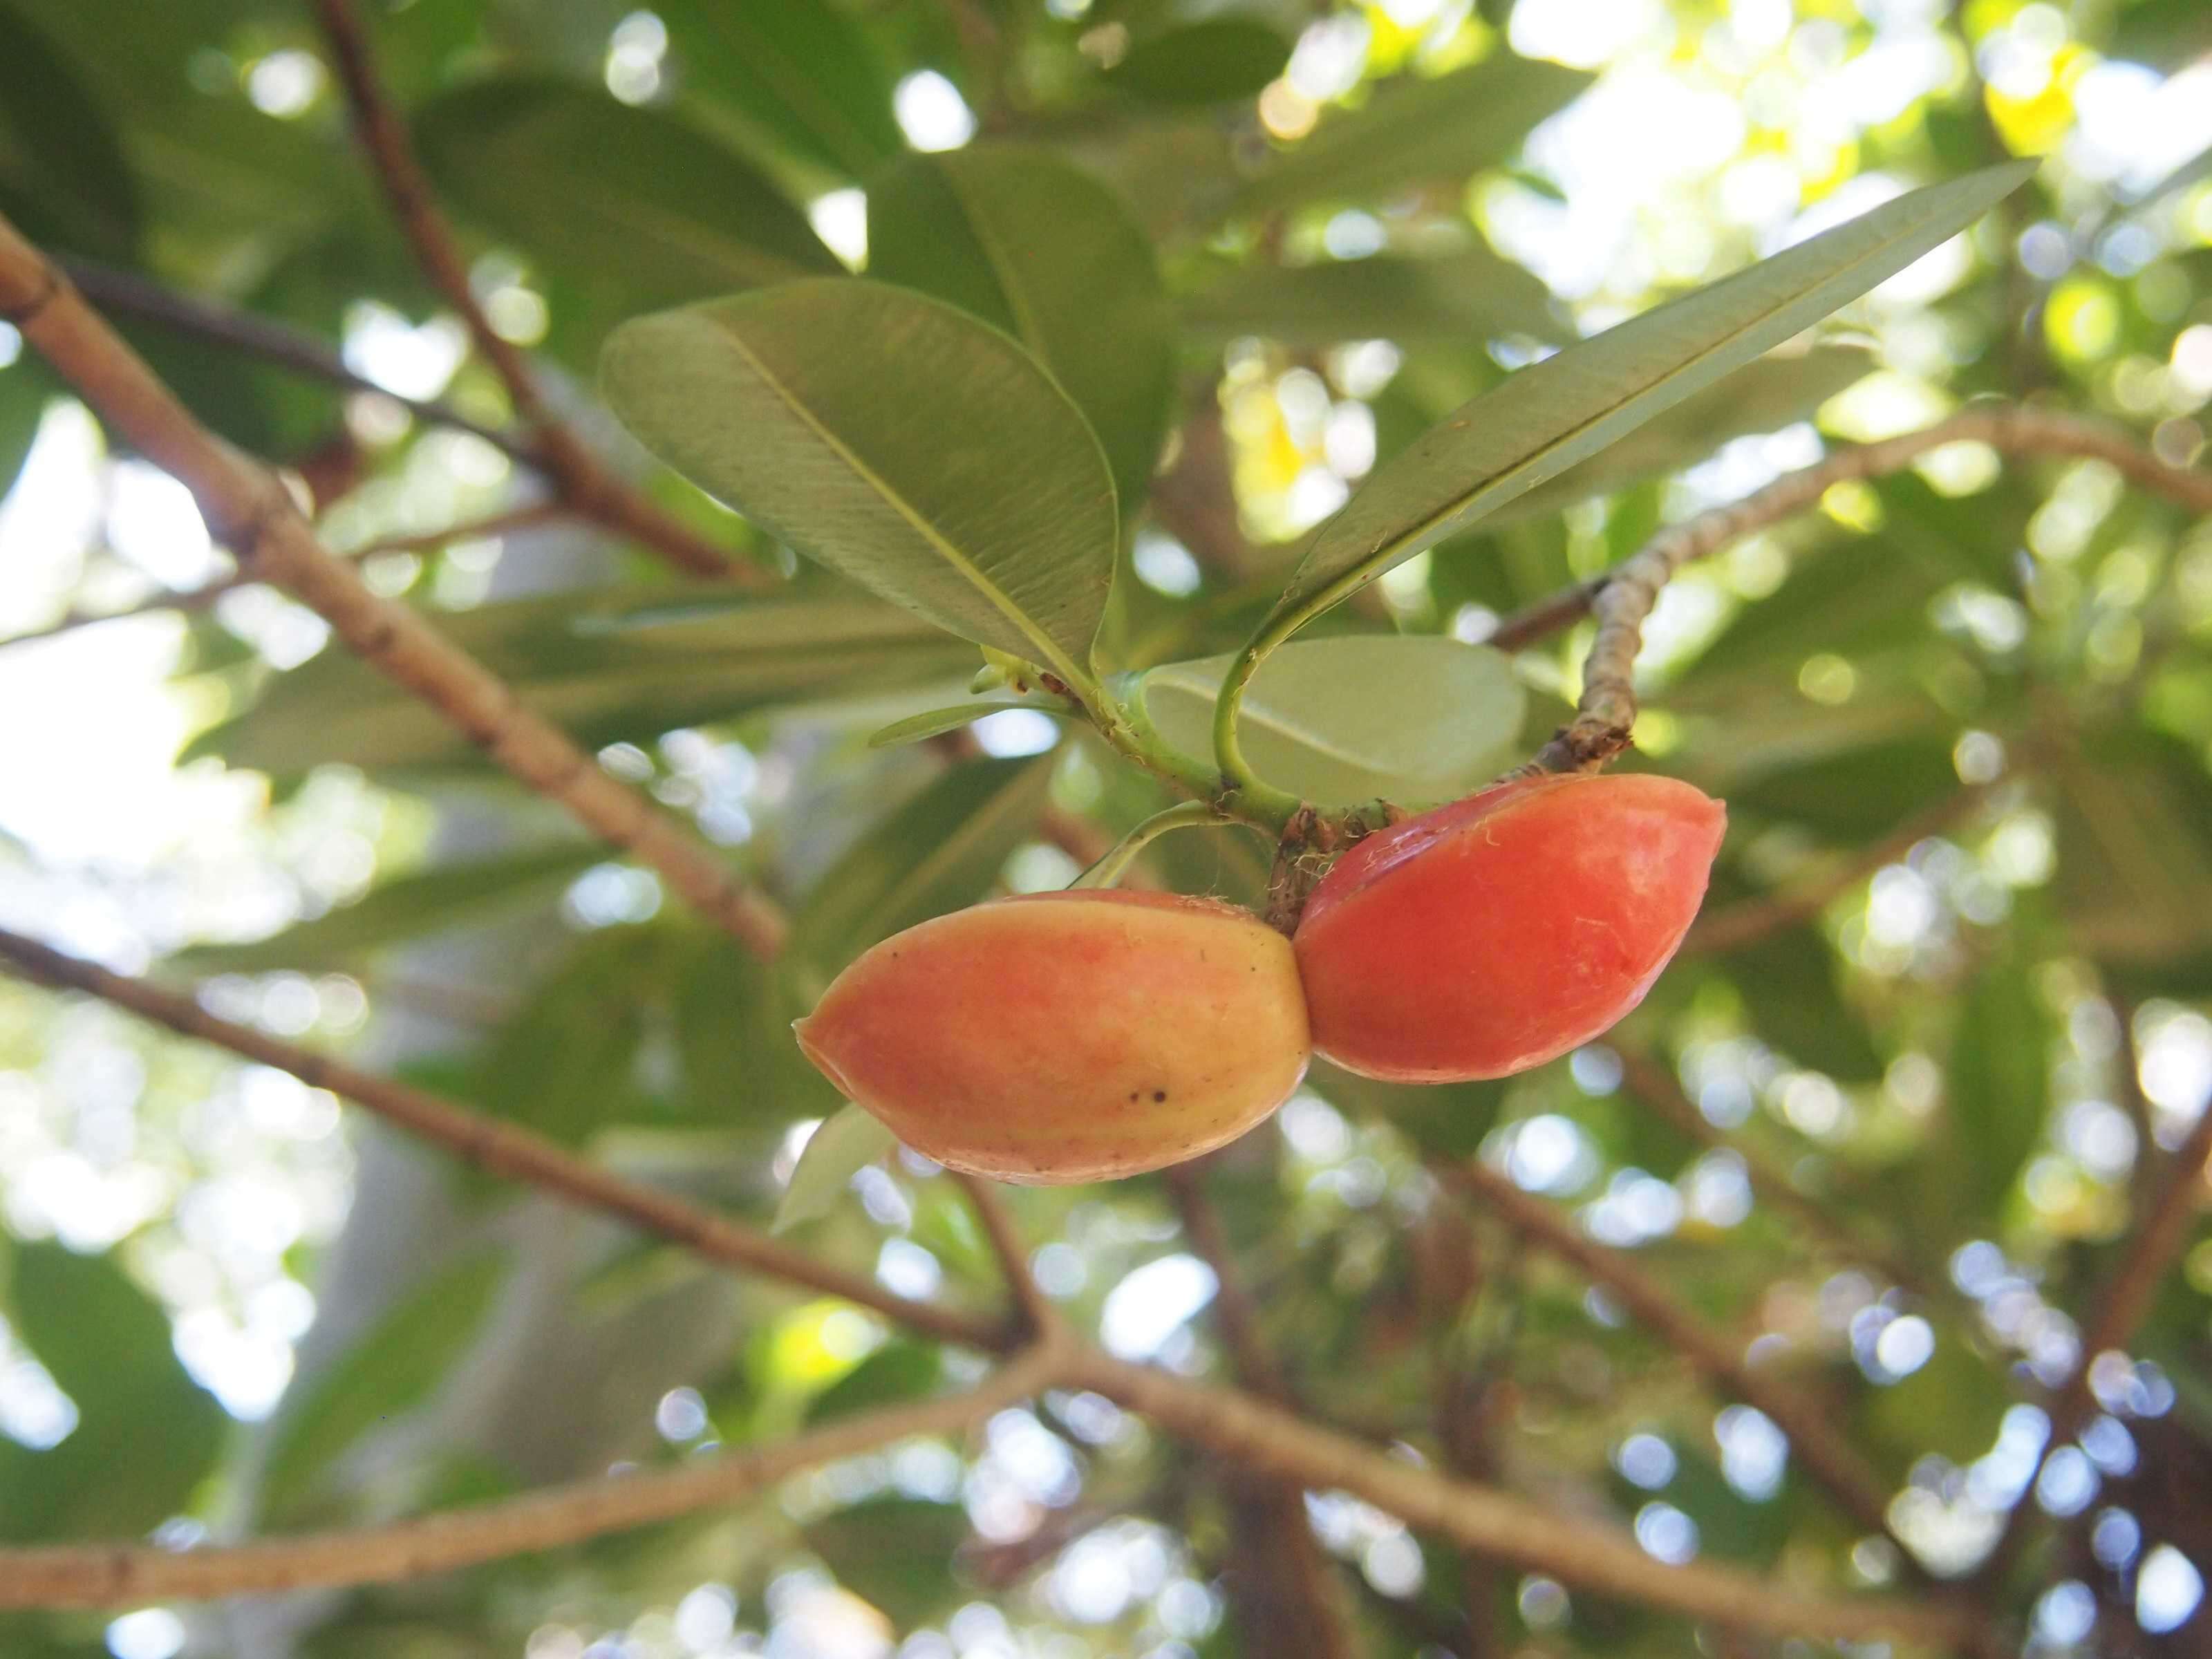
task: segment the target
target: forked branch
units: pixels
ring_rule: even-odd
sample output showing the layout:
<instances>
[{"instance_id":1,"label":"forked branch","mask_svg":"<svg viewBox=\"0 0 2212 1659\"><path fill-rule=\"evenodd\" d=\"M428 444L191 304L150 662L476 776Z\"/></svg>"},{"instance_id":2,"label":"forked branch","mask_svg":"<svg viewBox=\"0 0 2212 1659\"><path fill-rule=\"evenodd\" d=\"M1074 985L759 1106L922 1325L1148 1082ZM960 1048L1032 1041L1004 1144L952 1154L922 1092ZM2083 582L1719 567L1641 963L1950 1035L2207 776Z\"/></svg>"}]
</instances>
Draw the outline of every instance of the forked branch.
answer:
<instances>
[{"instance_id":1,"label":"forked branch","mask_svg":"<svg viewBox=\"0 0 2212 1659\"><path fill-rule=\"evenodd\" d=\"M1951 1608L1889 1601L1802 1595L1724 1565L1662 1564L1617 1529L1567 1522L1539 1504L1409 1465L1263 1401L1121 1361L1048 1330L1033 1376L1015 1369L1005 1381L1016 1397L1048 1385L1091 1389L1213 1452L1310 1490L1344 1489L1466 1547L1606 1595L1625 1596L1751 1631L1818 1638L1897 1638L1939 1644L1969 1640L1975 1624ZM355 1099L419 1134L500 1172L517 1176L626 1219L721 1265L744 1267L860 1303L922 1333L987 1348L1007 1344L1004 1328L887 1293L673 1196L612 1176L520 1130L469 1117L422 1096L209 1016L192 1001L3 933L0 956L29 980L88 992L188 1036L197 1036ZM312 1583L355 1583L441 1570L720 1503L805 1464L773 1448L755 1454L772 1473L739 1479L735 1487L672 1488L651 1512L632 1515L615 1498L583 1532L507 1533L479 1545L441 1520L422 1530L360 1534L380 1552L345 1565L347 1534L316 1542L313 1560L343 1578L267 1577L303 1571L278 1540L175 1556L106 1545L0 1551L0 1585L13 1586L5 1605L107 1605ZM494 1511L501 1524L551 1525L526 1509ZM841 1455L855 1446L809 1438L803 1456ZM426 1536L447 1553L427 1552Z\"/></svg>"},{"instance_id":2,"label":"forked branch","mask_svg":"<svg viewBox=\"0 0 2212 1659\"><path fill-rule=\"evenodd\" d=\"M1292 1659L1353 1659L1360 1651L1340 1576L1323 1552L1307 1519L1304 1493L1297 1483L1231 1468L1223 1481L1229 1516L1229 1565L1226 1580L1244 1647ZM1219 1215L1205 1190L1204 1171L1217 1161L1211 1157L1168 1168L1163 1174L1188 1244L1215 1273L1217 1287L1211 1311L1241 1388L1283 1407L1297 1409L1297 1401L1260 1326L1257 1308L1245 1285Z\"/></svg>"},{"instance_id":3,"label":"forked branch","mask_svg":"<svg viewBox=\"0 0 2212 1659\"><path fill-rule=\"evenodd\" d=\"M894 1322L947 1341L994 1350L1007 1346L1007 1328L999 1322L894 1295L871 1279L851 1273L659 1188L622 1177L521 1127L453 1106L418 1089L287 1043L211 1015L191 998L111 971L15 933L0 931L0 960L19 976L46 986L88 993L183 1036L199 1039L326 1090L492 1174L516 1180L629 1223L721 1266L755 1271L872 1310Z\"/></svg>"},{"instance_id":4,"label":"forked branch","mask_svg":"<svg viewBox=\"0 0 2212 1659\"><path fill-rule=\"evenodd\" d=\"M692 1459L674 1467L579 1481L504 1501L443 1511L380 1526L276 1537L217 1548L176 1550L146 1546L36 1547L0 1551L0 1609L116 1607L403 1581L542 1550L743 1502L804 1470L916 1437L951 1434L1036 1392L1053 1381L1054 1358L1042 1351L1016 1358L970 1392L884 1408L765 1445Z\"/></svg>"},{"instance_id":5,"label":"forked branch","mask_svg":"<svg viewBox=\"0 0 2212 1659\"><path fill-rule=\"evenodd\" d=\"M1569 1262L1621 1302L1631 1315L1721 1389L1758 1408L1788 1435L1797 1456L1859 1525L1886 1532L1889 1492L1834 1425L1834 1419L1820 1402L1798 1394L1774 1375L1749 1364L1738 1347L1684 1306L1665 1285L1624 1254L1588 1237L1550 1206L1477 1160L1432 1164L1435 1173L1484 1212L1498 1215L1531 1243Z\"/></svg>"},{"instance_id":6,"label":"forked branch","mask_svg":"<svg viewBox=\"0 0 2212 1659\"><path fill-rule=\"evenodd\" d=\"M2157 1197L2123 1256L2088 1304L2094 1311L2081 1338L2079 1363L2049 1404L2050 1428L2039 1463L2075 1437L2099 1408L2092 1388L2093 1368L2102 1355L2124 1352L2149 1310L2156 1289L2190 1240L2195 1224L2209 1203L2208 1175L2212 1173L2212 1109L2201 1113L2187 1138L2170 1159ZM1994 1582L2008 1567L2041 1511L2027 1499L2037 1484L2032 1480L2023 1486L1998 1540L1976 1576L1984 1583Z\"/></svg>"},{"instance_id":7,"label":"forked branch","mask_svg":"<svg viewBox=\"0 0 2212 1659\"><path fill-rule=\"evenodd\" d=\"M165 592L124 609L109 611L74 611L46 626L0 639L0 649L45 640L94 625L149 614L194 613L208 609L228 593L252 584L253 578L240 569L191 589ZM471 539L496 537L542 524L562 516L562 508L540 501L434 532L383 538L335 556L355 564L386 554L423 551Z\"/></svg>"},{"instance_id":8,"label":"forked branch","mask_svg":"<svg viewBox=\"0 0 2212 1659\"><path fill-rule=\"evenodd\" d=\"M476 745L535 791L562 805L600 838L650 866L702 915L764 957L780 948L787 927L780 911L738 878L720 854L638 792L611 776L561 731L523 706L509 688L409 608L374 595L356 572L322 547L284 484L269 470L209 433L76 291L66 276L0 217L0 318L13 323L101 417L155 464L190 488L216 537L232 549L242 574L274 583L322 617L343 641L371 666L428 702Z\"/></svg>"},{"instance_id":9,"label":"forked branch","mask_svg":"<svg viewBox=\"0 0 2212 1659\"><path fill-rule=\"evenodd\" d=\"M2212 475L2162 462L2122 432L2080 416L2021 405L1973 406L1927 428L1879 442L1843 449L1746 497L1662 530L1634 555L1599 578L1550 597L1501 623L1489 642L1509 651L1528 644L1588 611L1597 618L1597 633L1588 658L1577 716L1538 756L1535 766L1551 771L1590 770L1601 766L1627 746L1638 709L1632 672L1646 621L1662 588L1683 565L1812 507L1836 483L1882 477L1900 471L1929 452L1954 443L1980 442L2007 454L2036 454L2103 460L2136 485L2199 514L2212 513Z\"/></svg>"},{"instance_id":10,"label":"forked branch","mask_svg":"<svg viewBox=\"0 0 2212 1659\"><path fill-rule=\"evenodd\" d=\"M611 471L553 412L520 349L494 328L471 289L468 270L413 149L406 127L375 72L369 43L349 0L317 0L320 21L352 109L356 129L417 260L434 287L461 317L477 349L498 375L518 413L534 433L545 465L570 507L607 528L631 535L679 568L698 574L729 578L741 574L723 553Z\"/></svg>"}]
</instances>

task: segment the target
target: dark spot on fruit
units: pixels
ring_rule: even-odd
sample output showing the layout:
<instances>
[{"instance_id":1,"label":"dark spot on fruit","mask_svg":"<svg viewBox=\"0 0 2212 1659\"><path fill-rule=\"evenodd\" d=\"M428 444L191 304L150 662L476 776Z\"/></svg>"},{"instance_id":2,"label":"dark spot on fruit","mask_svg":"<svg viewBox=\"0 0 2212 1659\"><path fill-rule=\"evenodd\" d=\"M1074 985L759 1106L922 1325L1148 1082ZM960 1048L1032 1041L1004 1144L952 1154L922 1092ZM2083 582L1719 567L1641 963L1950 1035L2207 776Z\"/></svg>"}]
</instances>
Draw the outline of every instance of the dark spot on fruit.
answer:
<instances>
[{"instance_id":1,"label":"dark spot on fruit","mask_svg":"<svg viewBox=\"0 0 2212 1659\"><path fill-rule=\"evenodd\" d=\"M1139 1097L1139 1091L1132 1091L1127 1097L1131 1103L1134 1103L1138 1101Z\"/></svg>"},{"instance_id":2,"label":"dark spot on fruit","mask_svg":"<svg viewBox=\"0 0 2212 1659\"><path fill-rule=\"evenodd\" d=\"M1152 1098L1155 1103L1163 1103L1168 1098L1167 1092L1164 1090L1156 1090L1153 1093Z\"/></svg>"}]
</instances>

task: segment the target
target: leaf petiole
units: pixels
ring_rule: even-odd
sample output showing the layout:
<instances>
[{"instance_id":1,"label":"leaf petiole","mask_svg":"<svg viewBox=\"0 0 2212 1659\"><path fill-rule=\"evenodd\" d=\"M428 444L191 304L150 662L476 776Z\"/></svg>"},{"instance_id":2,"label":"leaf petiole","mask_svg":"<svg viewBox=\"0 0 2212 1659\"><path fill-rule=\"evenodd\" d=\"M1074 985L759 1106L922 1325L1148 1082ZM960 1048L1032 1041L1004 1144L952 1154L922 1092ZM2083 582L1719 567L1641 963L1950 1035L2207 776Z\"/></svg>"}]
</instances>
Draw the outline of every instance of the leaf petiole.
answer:
<instances>
[{"instance_id":1,"label":"leaf petiole","mask_svg":"<svg viewBox=\"0 0 2212 1659\"><path fill-rule=\"evenodd\" d=\"M1170 830L1187 826L1231 823L1237 821L1209 800L1192 800L1170 807L1144 820L1125 836L1118 844L1069 885L1073 889L1109 889L1116 886L1131 865L1147 846Z\"/></svg>"}]
</instances>

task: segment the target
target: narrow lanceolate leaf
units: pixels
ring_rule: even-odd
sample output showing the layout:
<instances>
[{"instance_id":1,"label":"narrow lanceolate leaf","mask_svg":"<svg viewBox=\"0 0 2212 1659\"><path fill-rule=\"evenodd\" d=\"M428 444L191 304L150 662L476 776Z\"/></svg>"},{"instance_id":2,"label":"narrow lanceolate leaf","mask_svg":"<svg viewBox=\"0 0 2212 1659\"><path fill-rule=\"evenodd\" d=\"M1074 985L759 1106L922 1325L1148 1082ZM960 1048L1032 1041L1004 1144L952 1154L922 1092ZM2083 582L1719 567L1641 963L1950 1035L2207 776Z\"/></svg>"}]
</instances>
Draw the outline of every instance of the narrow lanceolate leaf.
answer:
<instances>
[{"instance_id":1,"label":"narrow lanceolate leaf","mask_svg":"<svg viewBox=\"0 0 2212 1659\"><path fill-rule=\"evenodd\" d=\"M482 1054L471 1100L487 1115L529 1127L566 1146L581 1146L600 1130L617 1122L635 1122L652 1115L640 1060L648 1033L659 1022L676 955L666 935L657 929L611 927L587 935L550 974L541 978Z\"/></svg>"},{"instance_id":2,"label":"narrow lanceolate leaf","mask_svg":"<svg viewBox=\"0 0 2212 1659\"><path fill-rule=\"evenodd\" d=\"M1230 209L1237 214L1290 207L1320 199L1342 199L1385 192L1440 179L1456 179L1511 159L1529 129L1570 102L1592 82L1592 76L1544 62L1503 55L1438 77L1379 88L1367 107L1333 117L1234 197Z\"/></svg>"},{"instance_id":3,"label":"narrow lanceolate leaf","mask_svg":"<svg viewBox=\"0 0 2212 1659\"><path fill-rule=\"evenodd\" d=\"M261 1476L261 1522L281 1525L297 1516L321 1476L364 1436L413 1410L431 1395L480 1329L509 1266L503 1254L486 1253L471 1256L434 1275L388 1311L340 1358L308 1382L306 1399L288 1406Z\"/></svg>"},{"instance_id":4,"label":"narrow lanceolate leaf","mask_svg":"<svg viewBox=\"0 0 2212 1659\"><path fill-rule=\"evenodd\" d=\"M569 879L607 857L607 848L598 842L578 842L437 866L380 883L359 900L255 942L203 946L184 952L175 961L184 969L197 974L322 970L350 963L392 945L483 921L490 915L550 897Z\"/></svg>"},{"instance_id":5,"label":"narrow lanceolate leaf","mask_svg":"<svg viewBox=\"0 0 2212 1659\"><path fill-rule=\"evenodd\" d=\"M1102 77L1107 85L1149 103L1167 107L1197 106L1254 97L1282 71L1291 53L1291 42L1275 29L1250 18L1221 17L1200 21L1140 39Z\"/></svg>"},{"instance_id":6,"label":"narrow lanceolate leaf","mask_svg":"<svg viewBox=\"0 0 2212 1659\"><path fill-rule=\"evenodd\" d=\"M1231 275L1194 295L1182 307L1186 323L1212 336L1259 334L1296 344L1321 344L1382 337L1403 343L1476 341L1515 333L1554 340L1563 331L1549 308L1550 293L1537 276L1481 246L1427 258L1386 255L1298 266L1259 265Z\"/></svg>"},{"instance_id":7,"label":"narrow lanceolate leaf","mask_svg":"<svg viewBox=\"0 0 2212 1659\"><path fill-rule=\"evenodd\" d=\"M27 20L0 4L0 205L35 238L58 241L74 249L124 259L132 253L139 236L139 189L113 126L61 51Z\"/></svg>"},{"instance_id":8,"label":"narrow lanceolate leaf","mask_svg":"<svg viewBox=\"0 0 2212 1659\"><path fill-rule=\"evenodd\" d=\"M441 189L469 218L521 247L565 295L580 295L593 323L604 326L626 314L841 268L794 204L732 151L677 115L622 104L599 90L554 79L492 80L434 100L417 118L416 132L424 160Z\"/></svg>"},{"instance_id":9,"label":"narrow lanceolate leaf","mask_svg":"<svg viewBox=\"0 0 2212 1659\"><path fill-rule=\"evenodd\" d=\"M1241 726L1249 758L1264 781L1322 805L1349 805L1378 799L1411 804L1452 799L1489 781L1510 763L1524 714L1525 695L1503 654L1446 637L1384 635L1322 639L1293 643L1271 655L1256 675L1243 706ZM1209 753L1215 697L1232 659L1222 656L1163 665L1143 674L1133 692L1143 715L1171 746L1198 757Z\"/></svg>"},{"instance_id":10,"label":"narrow lanceolate leaf","mask_svg":"<svg viewBox=\"0 0 2212 1659\"><path fill-rule=\"evenodd\" d=\"M771 1224L771 1232L780 1233L829 1213L847 1189L854 1174L897 1145L890 1131L858 1105L848 1104L819 1125L806 1142Z\"/></svg>"},{"instance_id":11,"label":"narrow lanceolate leaf","mask_svg":"<svg viewBox=\"0 0 2212 1659\"><path fill-rule=\"evenodd\" d=\"M857 180L905 148L894 113L890 78L852 18L836 6L820 0L668 0L658 6L681 65L685 93L711 104L726 106L792 153Z\"/></svg>"},{"instance_id":12,"label":"narrow lanceolate leaf","mask_svg":"<svg viewBox=\"0 0 2212 1659\"><path fill-rule=\"evenodd\" d=\"M1470 402L1376 472L1346 507L1316 531L1274 618L1311 613L1585 459L1863 293L1967 226L2031 175L2034 164L2021 161L1911 193L1737 274L1546 359Z\"/></svg>"},{"instance_id":13,"label":"narrow lanceolate leaf","mask_svg":"<svg viewBox=\"0 0 2212 1659\"><path fill-rule=\"evenodd\" d=\"M974 902L987 894L1009 855L1032 830L1045 802L1054 761L1047 757L979 761L945 773L875 826L816 883L796 917L787 954L800 980L801 1004L810 1006L830 978L867 947L908 927Z\"/></svg>"},{"instance_id":14,"label":"narrow lanceolate leaf","mask_svg":"<svg viewBox=\"0 0 2212 1659\"><path fill-rule=\"evenodd\" d=\"M1948 1073L1947 1114L1951 1156L1942 1160L1945 1188L1964 1210L1960 1220L1986 1224L1997 1217L2014 1182L2042 1140L2049 1108L2049 1025L2035 987L2034 964L2015 942L2005 955L1979 969L1966 993Z\"/></svg>"},{"instance_id":15,"label":"narrow lanceolate leaf","mask_svg":"<svg viewBox=\"0 0 2212 1659\"><path fill-rule=\"evenodd\" d=\"M1681 471L1711 458L1718 445L1747 434L1770 433L1812 416L1820 405L1869 374L1875 365L1870 352L1853 343L1828 343L1792 355L1770 355L1749 364L1650 421L1633 434L1484 518L1482 530L1562 509L1595 495L1608 493L1639 479Z\"/></svg>"},{"instance_id":16,"label":"narrow lanceolate leaf","mask_svg":"<svg viewBox=\"0 0 2212 1659\"><path fill-rule=\"evenodd\" d=\"M1104 611L1118 535L1114 485L1097 440L1068 396L1016 341L940 301L878 283L842 279L805 282L639 319L618 330L604 355L603 379L607 398L631 429L665 460L793 546L954 633L1037 663L1073 684L1088 681L1083 662Z\"/></svg>"},{"instance_id":17,"label":"narrow lanceolate leaf","mask_svg":"<svg viewBox=\"0 0 2212 1659\"><path fill-rule=\"evenodd\" d=\"M867 740L871 748L884 748L918 741L963 727L994 713L1025 710L1060 716L1072 713L1071 705L1054 698L1027 698L1009 700L981 701L928 710L896 720L872 733Z\"/></svg>"},{"instance_id":18,"label":"narrow lanceolate leaf","mask_svg":"<svg viewBox=\"0 0 2212 1659\"><path fill-rule=\"evenodd\" d=\"M646 741L676 727L732 718L756 709L867 696L954 680L974 665L973 649L895 607L863 595L780 599L734 592L719 590L599 590L488 605L441 618L442 630L516 690L523 703L593 749L617 740ZM284 777L331 761L387 773L483 769L489 763L433 710L346 653L327 652L274 680L251 709L197 738L191 750Z\"/></svg>"},{"instance_id":19,"label":"narrow lanceolate leaf","mask_svg":"<svg viewBox=\"0 0 2212 1659\"><path fill-rule=\"evenodd\" d=\"M167 1311L126 1276L114 1256L78 1255L53 1242L16 1243L10 1255L7 1314L16 1340L29 1349L76 1408L76 1426L57 1443L39 1449L0 1435L0 1540L9 1543L138 1535L186 1508L194 1490L215 1467L227 1422L222 1408L191 1376L175 1355Z\"/></svg>"},{"instance_id":20,"label":"narrow lanceolate leaf","mask_svg":"<svg viewBox=\"0 0 2212 1659\"><path fill-rule=\"evenodd\" d=\"M1042 151L987 147L910 158L890 171L869 191L869 270L872 276L935 295L1012 335L1048 368L1088 419L1106 453L1124 506L1142 499L1167 427L1173 376L1173 321L1149 241L1113 191L1087 173Z\"/></svg>"}]
</instances>

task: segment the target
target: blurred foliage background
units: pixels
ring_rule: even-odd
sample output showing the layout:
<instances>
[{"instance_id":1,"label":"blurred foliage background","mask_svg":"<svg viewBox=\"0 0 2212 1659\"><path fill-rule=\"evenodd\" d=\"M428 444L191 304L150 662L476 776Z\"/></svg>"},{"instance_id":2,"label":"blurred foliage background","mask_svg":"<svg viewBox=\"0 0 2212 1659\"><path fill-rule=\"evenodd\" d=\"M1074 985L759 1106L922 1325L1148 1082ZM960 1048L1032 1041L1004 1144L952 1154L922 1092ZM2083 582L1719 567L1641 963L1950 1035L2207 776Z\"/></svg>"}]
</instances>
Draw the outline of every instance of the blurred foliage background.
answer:
<instances>
[{"instance_id":1,"label":"blurred foliage background","mask_svg":"<svg viewBox=\"0 0 2212 1659\"><path fill-rule=\"evenodd\" d=\"M799 917L789 959L762 969L502 779L270 590L236 586L183 488L118 447L0 325L0 915L117 967L198 975L215 1012L399 1073L747 1216L771 1215L809 1128L837 1104L781 1029L856 950L920 916L1075 875L1071 823L1116 834L1167 802L1159 787L1031 711L995 715L963 742L871 750L869 732L960 690L975 653L808 567L629 448L590 389L599 343L626 315L796 274L862 267L991 309L990 236L947 231L958 155L1019 140L1081 169L1008 186L1016 240L1067 241L1054 327L1128 414L1109 459L1139 495L1110 637L1132 666L1233 649L1280 585L1291 542L1411 436L1520 364L1915 185L2020 155L2046 159L2035 184L1796 347L1758 362L1499 520L1407 563L1322 630L1487 636L1504 615L1629 555L1659 526L1990 392L2106 416L2172 465L2201 462L2212 387L2212 12L2201 1L1490 0L426 0L364 9L494 325L548 367L559 408L698 530L789 579L766 599L678 582L645 553L562 520L441 536L538 498L529 468L405 399L500 428L503 396L410 260L355 148L313 18L292 0L0 0L0 210L67 256L204 421L302 475L326 533L565 725L719 844ZM2022 1492L2049 1522L2007 1585L2035 1653L2206 1652L2212 1536L2212 1233L2199 1226L2076 1442L2038 1460L2098 1286L2212 1089L2212 532L2097 463L2013 463L1960 444L1691 568L1648 630L1640 757L1728 799L1733 823L1711 911L1738 932L1688 953L1606 1041L1510 1084L1401 1091L1331 1073L1204 1173L1244 1292L1315 1416L1626 1526L1661 1559L1729 1559L1837 1588L1969 1571ZM972 1361L459 1172L285 1077L12 982L0 986L0 1532L11 1542L149 1534L173 1541L371 1520L775 1435L966 1375ZM1051 1395L978 1431L822 1469L751 1507L393 1589L7 1622L8 1654L420 1659L1244 1655L1234 1488L1097 1395ZM1683 1653L1686 1621L1466 1564L1358 1499L1311 1493L1306 1516L1374 1653ZM1224 1376L1210 1262L1161 1181L1012 1194L1045 1289L1117 1354ZM1636 1262L1843 1429L1884 1482L1896 1544L1838 1512L1775 1425L1424 1164L1474 1156ZM801 1241L903 1291L990 1305L997 1276L956 1190L925 1163L872 1167ZM1176 887L1253 898L1265 854L1229 831L1169 837L1148 857ZM1586 627L1514 653L1533 747L1571 704ZM374 390L345 390L276 360L241 318L322 341ZM195 301L189 326L155 318L145 289Z\"/></svg>"}]
</instances>

